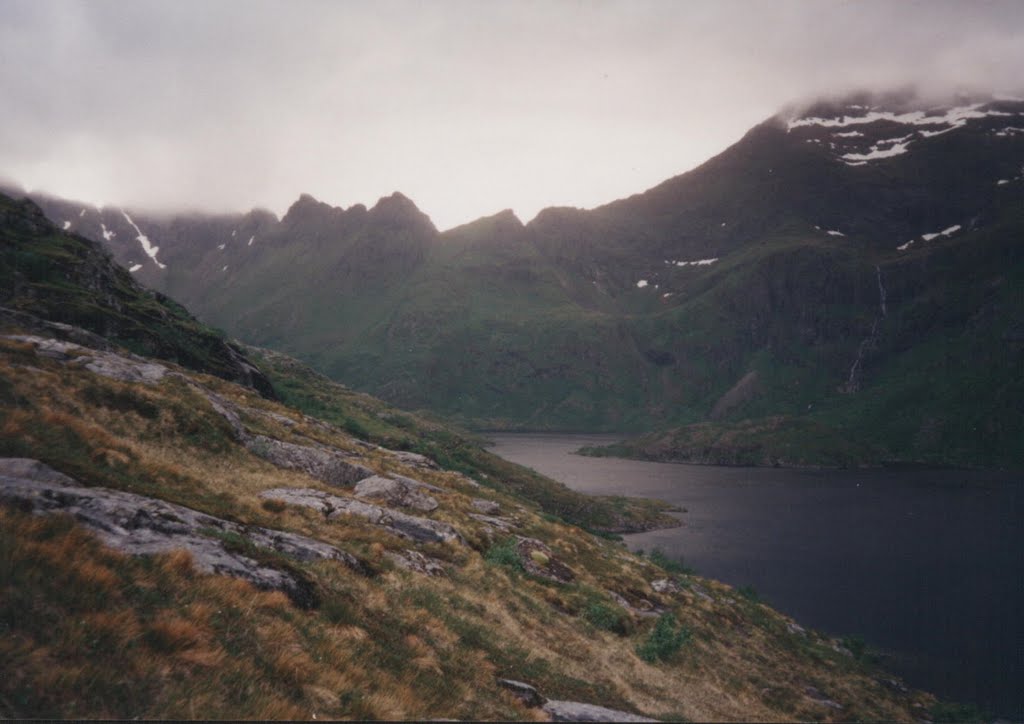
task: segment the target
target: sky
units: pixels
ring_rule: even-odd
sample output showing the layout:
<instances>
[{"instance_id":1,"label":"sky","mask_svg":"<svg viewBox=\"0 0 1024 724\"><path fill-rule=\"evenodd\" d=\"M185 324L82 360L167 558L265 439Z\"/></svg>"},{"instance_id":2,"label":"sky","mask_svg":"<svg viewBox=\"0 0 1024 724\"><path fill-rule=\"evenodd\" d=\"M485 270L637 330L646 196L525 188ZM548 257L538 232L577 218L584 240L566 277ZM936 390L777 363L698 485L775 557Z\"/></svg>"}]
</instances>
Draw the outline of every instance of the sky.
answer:
<instances>
[{"instance_id":1,"label":"sky","mask_svg":"<svg viewBox=\"0 0 1024 724\"><path fill-rule=\"evenodd\" d=\"M281 215L302 192L344 208L402 191L443 230L510 207L526 222L545 206L594 206L637 193L700 164L789 103L852 90L917 86L934 93L970 89L1020 95L1024 65L1024 2L1008 1L671 0L417 0L0 0L0 176L24 187L87 202L154 210L242 211L261 206Z\"/></svg>"}]
</instances>

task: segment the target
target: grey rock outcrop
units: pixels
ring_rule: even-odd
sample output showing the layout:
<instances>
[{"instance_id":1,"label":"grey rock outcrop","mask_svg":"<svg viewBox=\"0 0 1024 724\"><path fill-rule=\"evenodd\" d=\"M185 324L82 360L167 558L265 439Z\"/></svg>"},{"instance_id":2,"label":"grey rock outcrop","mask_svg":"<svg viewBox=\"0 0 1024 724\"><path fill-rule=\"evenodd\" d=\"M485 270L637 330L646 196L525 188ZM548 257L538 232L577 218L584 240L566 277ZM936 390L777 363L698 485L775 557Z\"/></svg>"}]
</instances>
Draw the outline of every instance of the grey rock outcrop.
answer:
<instances>
[{"instance_id":1,"label":"grey rock outcrop","mask_svg":"<svg viewBox=\"0 0 1024 724\"><path fill-rule=\"evenodd\" d=\"M374 472L365 466L351 461L349 455L332 448L291 443L260 435L246 435L244 441L246 448L254 454L267 460L278 467L301 471L332 486L339 487L348 487L363 479L373 476Z\"/></svg>"},{"instance_id":2,"label":"grey rock outcrop","mask_svg":"<svg viewBox=\"0 0 1024 724\"><path fill-rule=\"evenodd\" d=\"M561 582L571 582L576 576L571 569L556 558L549 547L538 539L516 536L516 550L525 570L531 574Z\"/></svg>"},{"instance_id":3,"label":"grey rock outcrop","mask_svg":"<svg viewBox=\"0 0 1024 724\"><path fill-rule=\"evenodd\" d=\"M462 536L449 524L420 517L409 515L383 507L309 488L275 488L261 492L260 497L277 500L288 504L309 507L320 511L327 519L333 519L343 514L359 516L373 524L382 526L398 536L421 542L463 542Z\"/></svg>"},{"instance_id":4,"label":"grey rock outcrop","mask_svg":"<svg viewBox=\"0 0 1024 724\"><path fill-rule=\"evenodd\" d=\"M94 349L71 342L31 335L6 335L4 338L33 345L37 354L73 366L83 368L106 377L121 381L151 384L161 381L169 371L166 366L146 360L140 357L121 355L113 352Z\"/></svg>"},{"instance_id":5,"label":"grey rock outcrop","mask_svg":"<svg viewBox=\"0 0 1024 724\"><path fill-rule=\"evenodd\" d=\"M446 570L441 561L413 550L404 550L402 551L389 551L385 555L397 565L408 570L428 576L441 576L446 575Z\"/></svg>"},{"instance_id":6,"label":"grey rock outcrop","mask_svg":"<svg viewBox=\"0 0 1024 724\"><path fill-rule=\"evenodd\" d=\"M356 485L354 491L355 496L362 499L379 500L389 505L411 508L425 512L434 511L438 506L438 501L434 498L421 492L424 486L416 481L404 477L392 478L374 475L359 481Z\"/></svg>"},{"instance_id":7,"label":"grey rock outcrop","mask_svg":"<svg viewBox=\"0 0 1024 724\"><path fill-rule=\"evenodd\" d=\"M584 722L654 722L658 720L604 707L591 704L569 701L549 700L542 707L543 711L549 715L553 721Z\"/></svg>"},{"instance_id":8,"label":"grey rock outcrop","mask_svg":"<svg viewBox=\"0 0 1024 724\"><path fill-rule=\"evenodd\" d=\"M335 560L358 572L365 572L365 568L355 557L328 544L301 535L255 526L245 526L180 505L141 495L99 487L87 487L35 460L3 458L0 462L0 499L27 505L37 514L67 512L84 526L97 533L103 542L115 549L134 555L153 554L182 548L191 553L196 568L202 571L244 578L260 588L284 590L299 605L310 606L316 601L309 586L298 575L256 561L251 557L225 547L224 540L217 535L235 537L256 548L265 548L302 561Z\"/></svg>"},{"instance_id":9,"label":"grey rock outcrop","mask_svg":"<svg viewBox=\"0 0 1024 724\"><path fill-rule=\"evenodd\" d=\"M497 679L498 685L510 691L525 705L532 708L543 706L545 699L534 686L519 681L508 679Z\"/></svg>"},{"instance_id":10,"label":"grey rock outcrop","mask_svg":"<svg viewBox=\"0 0 1024 724\"><path fill-rule=\"evenodd\" d=\"M492 516L496 515L501 511L501 506L497 503L490 500L478 498L474 498L471 502L472 507L481 514Z\"/></svg>"},{"instance_id":11,"label":"grey rock outcrop","mask_svg":"<svg viewBox=\"0 0 1024 724\"><path fill-rule=\"evenodd\" d=\"M521 525L518 520L509 517L495 516L490 516L477 513L469 513L467 516L484 524L486 533L492 536L498 534L508 534L513 528L517 528Z\"/></svg>"},{"instance_id":12,"label":"grey rock outcrop","mask_svg":"<svg viewBox=\"0 0 1024 724\"><path fill-rule=\"evenodd\" d=\"M681 589L675 582L670 579L658 579L650 582L651 587L655 592L663 594L671 594L678 593Z\"/></svg>"},{"instance_id":13,"label":"grey rock outcrop","mask_svg":"<svg viewBox=\"0 0 1024 724\"><path fill-rule=\"evenodd\" d=\"M407 451L397 451L381 447L380 450L386 453L397 461L410 467L428 470L440 470L440 466L434 461L424 455Z\"/></svg>"}]
</instances>

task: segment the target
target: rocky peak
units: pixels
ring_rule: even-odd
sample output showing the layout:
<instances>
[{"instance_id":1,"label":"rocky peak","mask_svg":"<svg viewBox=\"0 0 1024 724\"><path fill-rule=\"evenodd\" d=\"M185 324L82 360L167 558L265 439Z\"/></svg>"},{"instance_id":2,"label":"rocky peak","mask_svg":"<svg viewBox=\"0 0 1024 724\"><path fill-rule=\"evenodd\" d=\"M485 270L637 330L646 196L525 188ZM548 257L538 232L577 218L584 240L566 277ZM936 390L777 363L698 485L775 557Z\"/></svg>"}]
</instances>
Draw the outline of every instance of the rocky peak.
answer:
<instances>
[{"instance_id":1,"label":"rocky peak","mask_svg":"<svg viewBox=\"0 0 1024 724\"><path fill-rule=\"evenodd\" d=\"M421 231L436 233L436 229L428 216L418 209L415 203L401 193L396 191L389 196L380 198L369 212L370 219L377 223L383 223L390 226L410 226L417 227Z\"/></svg>"}]
</instances>

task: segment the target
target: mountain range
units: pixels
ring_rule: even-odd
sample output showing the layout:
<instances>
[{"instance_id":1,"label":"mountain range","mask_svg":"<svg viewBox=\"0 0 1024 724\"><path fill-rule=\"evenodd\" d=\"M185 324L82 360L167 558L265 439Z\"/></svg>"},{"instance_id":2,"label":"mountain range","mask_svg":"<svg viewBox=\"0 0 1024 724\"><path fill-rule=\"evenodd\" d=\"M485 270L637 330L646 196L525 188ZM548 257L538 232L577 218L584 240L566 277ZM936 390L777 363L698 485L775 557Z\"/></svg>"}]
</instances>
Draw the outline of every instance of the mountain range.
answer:
<instances>
[{"instance_id":1,"label":"mountain range","mask_svg":"<svg viewBox=\"0 0 1024 724\"><path fill-rule=\"evenodd\" d=\"M633 554L612 533L666 525L663 503L582 494L488 453L471 437L339 385L282 353L228 343L176 303L141 285L97 243L48 222L33 202L0 195L0 662L0 716L11 719L256 719L536 721L829 720L941 721L973 708L943 703L884 672L860 638L811 631L760 601L755 593L703 578L661 553Z\"/></svg>"},{"instance_id":2,"label":"mountain range","mask_svg":"<svg viewBox=\"0 0 1024 724\"><path fill-rule=\"evenodd\" d=\"M1024 223L1024 100L970 97L935 104L909 93L856 95L789 108L751 129L741 140L701 166L636 195L594 209L548 208L524 225L510 210L440 233L412 201L398 193L367 207L336 208L303 194L280 219L265 210L239 214L175 214L93 207L36 193L32 197L61 228L103 243L138 280L185 304L207 322L247 342L291 353L328 375L406 409L428 410L478 429L582 430L650 433L644 440L612 452L664 459L733 464L842 465L909 463L1019 467L1024 461L1022 356L1024 352L1022 234Z\"/></svg>"}]
</instances>

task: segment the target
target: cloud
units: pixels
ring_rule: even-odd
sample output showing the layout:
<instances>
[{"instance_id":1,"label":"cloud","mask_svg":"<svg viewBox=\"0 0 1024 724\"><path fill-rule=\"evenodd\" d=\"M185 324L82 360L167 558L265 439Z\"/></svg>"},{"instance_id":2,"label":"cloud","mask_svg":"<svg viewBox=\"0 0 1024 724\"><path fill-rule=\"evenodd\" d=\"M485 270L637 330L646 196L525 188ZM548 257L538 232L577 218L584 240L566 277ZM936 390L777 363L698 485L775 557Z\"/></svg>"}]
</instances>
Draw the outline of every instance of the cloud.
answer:
<instances>
[{"instance_id":1,"label":"cloud","mask_svg":"<svg viewBox=\"0 0 1024 724\"><path fill-rule=\"evenodd\" d=\"M397 188L412 198L443 228L510 206L526 219L551 204L590 206L642 190L715 154L758 122L793 100L858 88L888 88L912 83L936 94L965 86L1017 93L1024 60L1024 16L1017 2L686 2L590 1L485 3L451 0L429 3L223 0L216 3L8 0L0 5L0 95L6 103L0 122L0 173L31 186L86 200L139 206L244 209L258 204L282 211L304 190L335 204L369 203Z\"/></svg>"}]
</instances>

